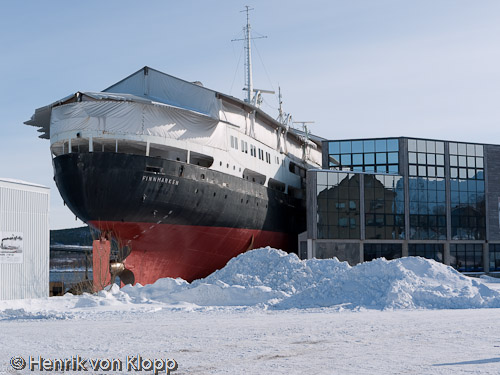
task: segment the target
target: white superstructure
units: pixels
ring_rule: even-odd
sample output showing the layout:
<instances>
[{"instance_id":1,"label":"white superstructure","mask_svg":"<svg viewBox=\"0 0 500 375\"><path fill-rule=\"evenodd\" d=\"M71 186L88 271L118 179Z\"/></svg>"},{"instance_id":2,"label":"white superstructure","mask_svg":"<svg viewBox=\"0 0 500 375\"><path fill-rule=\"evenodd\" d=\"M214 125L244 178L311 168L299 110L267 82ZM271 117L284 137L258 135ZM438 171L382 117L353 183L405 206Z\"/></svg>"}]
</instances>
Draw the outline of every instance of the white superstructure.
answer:
<instances>
[{"instance_id":1,"label":"white superstructure","mask_svg":"<svg viewBox=\"0 0 500 375\"><path fill-rule=\"evenodd\" d=\"M301 188L301 177L305 177L305 169L321 165L320 143L312 141L302 133L273 119L256 107L240 100L179 79L150 68L145 67L102 92L80 92L45 107L37 109L33 117L25 123L40 127L41 138L50 138L53 156L71 152L119 152L165 158L199 165L266 185L277 183L279 189Z\"/></svg>"}]
</instances>

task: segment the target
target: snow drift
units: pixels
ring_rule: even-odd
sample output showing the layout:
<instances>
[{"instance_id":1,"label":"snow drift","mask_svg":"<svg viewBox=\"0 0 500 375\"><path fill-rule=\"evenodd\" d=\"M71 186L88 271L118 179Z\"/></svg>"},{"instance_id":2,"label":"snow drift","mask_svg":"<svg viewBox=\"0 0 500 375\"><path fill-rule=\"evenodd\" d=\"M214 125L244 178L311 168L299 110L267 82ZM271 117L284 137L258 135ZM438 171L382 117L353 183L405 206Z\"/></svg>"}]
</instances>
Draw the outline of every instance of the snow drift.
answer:
<instances>
[{"instance_id":1,"label":"snow drift","mask_svg":"<svg viewBox=\"0 0 500 375\"><path fill-rule=\"evenodd\" d=\"M222 269L215 272L205 279L197 280L190 284L180 279L163 279L151 285L143 286L126 286L119 293L126 293L137 302L152 300L169 304L178 303L189 303L201 306L251 306L260 304L277 309L324 307L341 307L345 309L357 309L361 308L382 310L389 309L423 308L434 309L500 307L500 293L489 288L480 281L464 276L452 268L432 260L416 257L411 257L388 261L382 258L351 267L345 262L340 262L336 259L314 259L301 261L296 255L269 248L263 248L244 253L233 259Z\"/></svg>"},{"instance_id":2,"label":"snow drift","mask_svg":"<svg viewBox=\"0 0 500 375\"><path fill-rule=\"evenodd\" d=\"M345 262L340 262L336 259L313 260L300 260L296 255L269 248L261 248L240 255L232 260L222 269L215 272L206 278L189 283L181 279L162 278L152 285L125 286L121 290L115 285L107 291L102 291L94 295L86 294L82 296L67 295L43 300L11 301L0 301L0 319L31 318L62 318L71 313L92 310L140 309L148 311L160 308L175 308L188 309L221 306L235 306L280 309L330 307L338 310L379 309L456 309L500 307L500 293L486 286L482 281L464 276L452 268L428 259L411 257L388 261L382 258L351 267Z\"/></svg>"}]
</instances>

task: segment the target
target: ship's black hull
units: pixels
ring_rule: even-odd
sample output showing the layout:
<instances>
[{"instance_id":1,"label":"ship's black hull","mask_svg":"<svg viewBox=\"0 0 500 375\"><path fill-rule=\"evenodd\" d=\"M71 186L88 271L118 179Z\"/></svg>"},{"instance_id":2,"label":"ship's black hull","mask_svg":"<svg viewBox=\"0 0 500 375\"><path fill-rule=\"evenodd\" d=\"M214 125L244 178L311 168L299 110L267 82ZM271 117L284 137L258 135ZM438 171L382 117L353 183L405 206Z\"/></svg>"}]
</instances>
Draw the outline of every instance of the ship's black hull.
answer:
<instances>
[{"instance_id":1,"label":"ship's black hull","mask_svg":"<svg viewBox=\"0 0 500 375\"><path fill-rule=\"evenodd\" d=\"M161 219L162 223L255 229L296 234L305 229L305 212L301 201L290 197L286 194L237 177L195 165L149 157L115 153L73 153L59 156L54 159L55 180L61 195L70 209L83 221L113 221L154 223Z\"/></svg>"},{"instance_id":2,"label":"ship's black hull","mask_svg":"<svg viewBox=\"0 0 500 375\"><path fill-rule=\"evenodd\" d=\"M205 276L224 265L230 258L250 248L268 245L290 251L296 249L296 235L305 229L305 209L302 201L295 199L284 193L237 177L191 164L137 155L95 152L64 154L53 159L56 183L63 198L70 209L82 220L103 231L111 231L121 244L130 246L132 252L126 260L128 268L135 268L136 280L143 283L154 281L158 277L182 277L188 280Z\"/></svg>"}]
</instances>

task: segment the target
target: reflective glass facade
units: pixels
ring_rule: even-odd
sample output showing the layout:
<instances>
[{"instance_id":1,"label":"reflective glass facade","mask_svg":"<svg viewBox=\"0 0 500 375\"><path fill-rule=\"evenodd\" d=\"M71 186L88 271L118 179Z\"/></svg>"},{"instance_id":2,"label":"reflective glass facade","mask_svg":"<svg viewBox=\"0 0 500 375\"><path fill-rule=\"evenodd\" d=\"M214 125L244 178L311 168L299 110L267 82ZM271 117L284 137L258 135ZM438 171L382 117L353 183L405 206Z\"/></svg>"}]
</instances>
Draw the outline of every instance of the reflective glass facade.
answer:
<instances>
[{"instance_id":1,"label":"reflective glass facade","mask_svg":"<svg viewBox=\"0 0 500 375\"><path fill-rule=\"evenodd\" d=\"M477 240L481 240L485 239L486 224L485 201L484 151L483 145L479 145L459 143L449 143L450 172L450 189L451 211L451 235L454 240L462 239Z\"/></svg>"},{"instance_id":2,"label":"reflective glass facade","mask_svg":"<svg viewBox=\"0 0 500 375\"><path fill-rule=\"evenodd\" d=\"M443 262L444 244L428 243L420 243L416 244L408 244L408 256L416 256L423 257L429 259L433 259L439 262Z\"/></svg>"},{"instance_id":3,"label":"reflective glass facade","mask_svg":"<svg viewBox=\"0 0 500 375\"><path fill-rule=\"evenodd\" d=\"M370 139L362 140L330 141L328 144L328 152L329 168L343 170L372 172L383 173L398 173L399 169L399 140L395 138L387 139Z\"/></svg>"},{"instance_id":4,"label":"reflective glass facade","mask_svg":"<svg viewBox=\"0 0 500 375\"><path fill-rule=\"evenodd\" d=\"M318 223L317 221L318 238L351 239L360 239L360 180L359 175L351 173L318 173L317 186Z\"/></svg>"},{"instance_id":5,"label":"reflective glass facade","mask_svg":"<svg viewBox=\"0 0 500 375\"><path fill-rule=\"evenodd\" d=\"M388 260L394 259L402 257L402 244L393 244L387 243L381 244L365 243L364 246L364 261L370 261L376 258L383 257Z\"/></svg>"},{"instance_id":6,"label":"reflective glass facade","mask_svg":"<svg viewBox=\"0 0 500 375\"><path fill-rule=\"evenodd\" d=\"M489 268L490 272L496 271L500 271L500 244L490 244L489 247Z\"/></svg>"},{"instance_id":7,"label":"reflective glass facade","mask_svg":"<svg viewBox=\"0 0 500 375\"><path fill-rule=\"evenodd\" d=\"M447 228L446 211L446 186L444 178L428 177L409 177L409 216L410 220L409 237L414 240L433 240L437 239L441 240L446 239Z\"/></svg>"},{"instance_id":8,"label":"reflective glass facade","mask_svg":"<svg viewBox=\"0 0 500 375\"><path fill-rule=\"evenodd\" d=\"M437 141L408 139L408 175L409 197L409 208L410 222L409 235L410 239L419 240L425 240L446 239L446 195L445 172L445 143L441 141Z\"/></svg>"},{"instance_id":9,"label":"reflective glass facade","mask_svg":"<svg viewBox=\"0 0 500 375\"><path fill-rule=\"evenodd\" d=\"M494 173L500 170L500 146L402 137L400 138L335 140L324 142L323 170L314 172L317 176L314 224L309 230L315 239L321 240L324 248L327 240L334 240L337 247L329 250L332 254L345 253L357 247L352 245L358 240L361 258L367 260L382 256L389 258L400 256L420 256L449 264L462 272L481 272L487 269L500 272L500 173ZM494 182L489 181L488 173L493 175Z\"/></svg>"},{"instance_id":10,"label":"reflective glass facade","mask_svg":"<svg viewBox=\"0 0 500 375\"><path fill-rule=\"evenodd\" d=\"M479 272L484 271L483 262L483 244L471 244L473 243L457 244L454 243L450 245L450 265L459 271L464 272Z\"/></svg>"},{"instance_id":11,"label":"reflective glass facade","mask_svg":"<svg viewBox=\"0 0 500 375\"><path fill-rule=\"evenodd\" d=\"M404 239L404 185L403 178L400 176L373 174L363 174L364 182L364 194L365 222L366 228L365 233L365 239Z\"/></svg>"}]
</instances>

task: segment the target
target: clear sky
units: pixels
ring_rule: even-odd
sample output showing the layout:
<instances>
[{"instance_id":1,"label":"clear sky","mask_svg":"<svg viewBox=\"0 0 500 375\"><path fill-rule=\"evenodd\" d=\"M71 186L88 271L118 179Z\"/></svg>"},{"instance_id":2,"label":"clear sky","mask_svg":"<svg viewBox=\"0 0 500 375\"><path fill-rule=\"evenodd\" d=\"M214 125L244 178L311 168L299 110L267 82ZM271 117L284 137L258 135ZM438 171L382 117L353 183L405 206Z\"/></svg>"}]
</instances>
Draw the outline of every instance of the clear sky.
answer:
<instances>
[{"instance_id":1,"label":"clear sky","mask_svg":"<svg viewBox=\"0 0 500 375\"><path fill-rule=\"evenodd\" d=\"M252 5L251 22L254 33L269 37L253 42L254 86L263 89L282 89L284 109L300 121L316 121L310 128L315 133L329 139L394 136L410 136L500 144L500 2L496 0L380 0L276 1L206 0L169 1L89 0L77 2L61 1L0 0L0 124L1 130L0 177L17 178L51 187L51 229L82 226L64 205L54 184L48 141L39 139L35 128L23 125L38 108L78 91L100 91L146 65L189 81L200 80L206 87L243 98L243 44L230 40L241 37L245 20L244 5ZM271 95L266 97L262 108L276 118L277 97Z\"/></svg>"}]
</instances>

